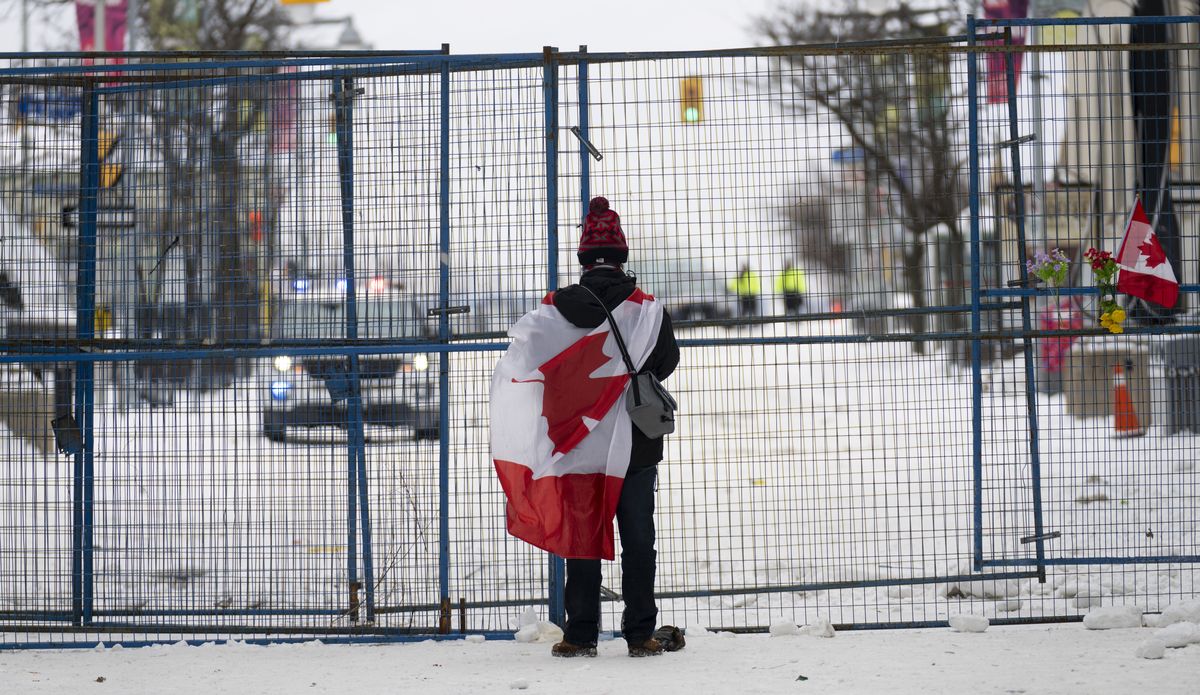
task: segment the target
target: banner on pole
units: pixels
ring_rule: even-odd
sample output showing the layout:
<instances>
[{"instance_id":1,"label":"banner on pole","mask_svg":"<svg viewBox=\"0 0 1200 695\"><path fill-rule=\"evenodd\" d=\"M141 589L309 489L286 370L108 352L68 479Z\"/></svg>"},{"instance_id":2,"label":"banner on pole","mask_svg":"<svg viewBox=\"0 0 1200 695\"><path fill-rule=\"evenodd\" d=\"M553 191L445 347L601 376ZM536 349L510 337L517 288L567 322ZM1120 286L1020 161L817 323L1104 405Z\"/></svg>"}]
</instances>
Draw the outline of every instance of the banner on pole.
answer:
<instances>
[{"instance_id":1,"label":"banner on pole","mask_svg":"<svg viewBox=\"0 0 1200 695\"><path fill-rule=\"evenodd\" d=\"M104 0L105 27L104 34L106 51L124 51L127 22L128 0ZM96 50L95 39L95 30L96 0L76 0L76 12L80 38L80 48L83 52Z\"/></svg>"},{"instance_id":2,"label":"banner on pole","mask_svg":"<svg viewBox=\"0 0 1200 695\"><path fill-rule=\"evenodd\" d=\"M1002 53L988 53L985 57L986 62L985 79L985 95L988 103L997 104L1007 103L1008 95L1006 57L1010 54ZM988 19L1021 19L1027 16L1030 0L983 0L983 16ZM1015 26L1012 30L1012 46L1023 46L1026 41L1025 28ZM1018 52L1012 54L1015 86L1019 80L1023 54ZM990 41L986 45L1003 45L1004 41Z\"/></svg>"}]
</instances>

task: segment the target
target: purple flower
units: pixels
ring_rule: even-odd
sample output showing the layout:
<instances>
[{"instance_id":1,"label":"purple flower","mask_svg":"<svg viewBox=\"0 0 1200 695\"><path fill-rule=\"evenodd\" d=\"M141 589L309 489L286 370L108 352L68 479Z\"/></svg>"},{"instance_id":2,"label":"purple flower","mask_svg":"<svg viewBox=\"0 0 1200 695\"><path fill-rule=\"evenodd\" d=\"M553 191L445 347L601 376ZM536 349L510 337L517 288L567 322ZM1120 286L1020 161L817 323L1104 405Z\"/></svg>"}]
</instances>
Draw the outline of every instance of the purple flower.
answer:
<instances>
[{"instance_id":1,"label":"purple flower","mask_svg":"<svg viewBox=\"0 0 1200 695\"><path fill-rule=\"evenodd\" d=\"M1065 282L1069 265L1069 259L1061 249L1056 248L1048 252L1036 252L1034 260L1026 260L1027 271L1052 286L1057 287Z\"/></svg>"}]
</instances>

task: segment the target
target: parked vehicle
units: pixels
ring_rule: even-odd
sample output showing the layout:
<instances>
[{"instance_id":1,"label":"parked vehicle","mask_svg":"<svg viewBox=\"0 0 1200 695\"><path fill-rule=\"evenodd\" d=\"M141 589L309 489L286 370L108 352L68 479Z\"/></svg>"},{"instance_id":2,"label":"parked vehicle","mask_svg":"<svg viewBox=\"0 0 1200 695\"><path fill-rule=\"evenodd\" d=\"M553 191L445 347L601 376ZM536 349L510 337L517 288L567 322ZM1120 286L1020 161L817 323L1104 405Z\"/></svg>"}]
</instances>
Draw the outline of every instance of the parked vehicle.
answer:
<instances>
[{"instance_id":1,"label":"parked vehicle","mask_svg":"<svg viewBox=\"0 0 1200 695\"><path fill-rule=\"evenodd\" d=\"M271 359L264 385L262 407L263 435L274 441L287 441L297 429L311 433L318 429L346 430L349 422L348 400L353 362L357 361L357 373L364 425L369 431L405 429L418 439L438 439L441 430L437 382L437 355L433 353L396 352L359 355L355 360L331 350L331 354L281 354ZM327 288L318 288L299 278L275 312L272 341L289 346L334 348L346 344L347 322L347 295L344 282L339 281ZM378 278L370 280L364 290L356 292L357 339L376 343L415 345L431 337L429 320L411 296Z\"/></svg>"},{"instance_id":2,"label":"parked vehicle","mask_svg":"<svg viewBox=\"0 0 1200 695\"><path fill-rule=\"evenodd\" d=\"M665 261L631 262L629 268L638 278L639 286L659 299L675 321L730 319L737 315L737 298L728 291L726 278L693 260L680 258Z\"/></svg>"}]
</instances>

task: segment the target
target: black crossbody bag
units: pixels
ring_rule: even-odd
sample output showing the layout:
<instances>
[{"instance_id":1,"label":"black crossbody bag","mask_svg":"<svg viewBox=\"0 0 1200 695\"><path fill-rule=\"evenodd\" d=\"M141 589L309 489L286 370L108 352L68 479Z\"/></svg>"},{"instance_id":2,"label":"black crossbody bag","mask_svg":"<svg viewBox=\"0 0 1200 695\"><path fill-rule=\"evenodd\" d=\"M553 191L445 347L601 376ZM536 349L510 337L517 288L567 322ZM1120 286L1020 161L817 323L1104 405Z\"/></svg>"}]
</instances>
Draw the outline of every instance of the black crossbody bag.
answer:
<instances>
[{"instance_id":1,"label":"black crossbody bag","mask_svg":"<svg viewBox=\"0 0 1200 695\"><path fill-rule=\"evenodd\" d=\"M581 284L580 286L594 297L604 311L630 376L632 387L631 397L627 399L627 410L633 423L647 438L656 439L675 431L675 412L678 407L675 400L653 373L647 372L638 373L632 362L621 334L611 313L602 300L589 288Z\"/></svg>"}]
</instances>

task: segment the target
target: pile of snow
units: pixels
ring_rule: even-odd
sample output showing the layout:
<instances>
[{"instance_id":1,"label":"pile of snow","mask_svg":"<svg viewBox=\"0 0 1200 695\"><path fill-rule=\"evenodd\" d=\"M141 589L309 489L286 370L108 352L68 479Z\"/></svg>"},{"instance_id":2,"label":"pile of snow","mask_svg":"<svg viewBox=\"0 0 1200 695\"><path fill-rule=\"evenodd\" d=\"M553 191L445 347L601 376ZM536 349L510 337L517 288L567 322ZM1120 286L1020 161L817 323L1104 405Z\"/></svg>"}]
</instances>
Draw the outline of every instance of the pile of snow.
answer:
<instances>
[{"instance_id":1,"label":"pile of snow","mask_svg":"<svg viewBox=\"0 0 1200 695\"><path fill-rule=\"evenodd\" d=\"M1151 638L1145 641L1136 648L1135 652L1135 656L1145 659L1161 659L1165 655L1166 645L1160 640Z\"/></svg>"},{"instance_id":2,"label":"pile of snow","mask_svg":"<svg viewBox=\"0 0 1200 695\"><path fill-rule=\"evenodd\" d=\"M1186 622L1179 622L1157 630L1154 634L1154 639L1161 640L1169 648L1182 648L1195 643L1200 643L1200 627L1196 623Z\"/></svg>"},{"instance_id":3,"label":"pile of snow","mask_svg":"<svg viewBox=\"0 0 1200 695\"><path fill-rule=\"evenodd\" d=\"M827 618L819 617L812 623L801 628L800 633L807 635L826 638L831 638L835 636L835 631L831 622Z\"/></svg>"},{"instance_id":4,"label":"pile of snow","mask_svg":"<svg viewBox=\"0 0 1200 695\"><path fill-rule=\"evenodd\" d=\"M977 633L981 633L986 631L990 625L989 619L984 616L969 614L956 614L949 617L949 623L951 628L956 632Z\"/></svg>"},{"instance_id":5,"label":"pile of snow","mask_svg":"<svg viewBox=\"0 0 1200 695\"><path fill-rule=\"evenodd\" d=\"M806 635L827 638L832 638L836 634L832 624L829 620L823 617L818 617L813 623L801 627L792 620L783 616L779 616L772 619L768 629L770 635L774 637L796 635Z\"/></svg>"},{"instance_id":6,"label":"pile of snow","mask_svg":"<svg viewBox=\"0 0 1200 695\"><path fill-rule=\"evenodd\" d=\"M773 637L796 635L800 634L800 626L790 619L783 616L778 616L772 620L768 628L769 634Z\"/></svg>"},{"instance_id":7,"label":"pile of snow","mask_svg":"<svg viewBox=\"0 0 1200 695\"><path fill-rule=\"evenodd\" d=\"M1141 627L1143 623L1142 616L1142 610L1136 606L1109 606L1092 609L1084 618L1083 623L1089 629L1097 630Z\"/></svg>"},{"instance_id":8,"label":"pile of snow","mask_svg":"<svg viewBox=\"0 0 1200 695\"><path fill-rule=\"evenodd\" d=\"M1112 606L1094 609L1085 616L1083 622L1085 627L1092 630L1100 630L1126 628L1158 627L1151 637L1143 641L1134 651L1136 657L1146 659L1162 659L1168 649L1181 649L1193 644L1200 644L1200 601L1192 600L1169 605L1159 616L1143 615L1141 609L1134 606Z\"/></svg>"},{"instance_id":9,"label":"pile of snow","mask_svg":"<svg viewBox=\"0 0 1200 695\"><path fill-rule=\"evenodd\" d=\"M940 597L949 599L962 598L978 598L996 600L1017 599L1024 594L1032 593L1030 581L1021 579L1000 579L996 580L980 579L981 580L951 582L940 585L937 592ZM978 574L968 562L947 568L954 574L965 575ZM1000 570L985 570L983 578L987 573Z\"/></svg>"},{"instance_id":10,"label":"pile of snow","mask_svg":"<svg viewBox=\"0 0 1200 695\"><path fill-rule=\"evenodd\" d=\"M543 642L557 642L563 639L564 634L561 628L549 621L539 620L536 612L531 606L522 614L519 627L514 634L514 639L518 642L524 643Z\"/></svg>"},{"instance_id":11,"label":"pile of snow","mask_svg":"<svg viewBox=\"0 0 1200 695\"><path fill-rule=\"evenodd\" d=\"M1073 599L1074 608L1085 609L1102 606L1102 597L1112 594L1111 590L1107 591L1101 582L1091 579L1087 579L1081 582L1077 580L1069 580L1062 585L1056 595L1062 598Z\"/></svg>"},{"instance_id":12,"label":"pile of snow","mask_svg":"<svg viewBox=\"0 0 1200 695\"><path fill-rule=\"evenodd\" d=\"M1164 627L1181 622L1200 623L1200 600L1189 600L1168 605L1158 616L1147 616L1146 625L1153 627Z\"/></svg>"}]
</instances>

